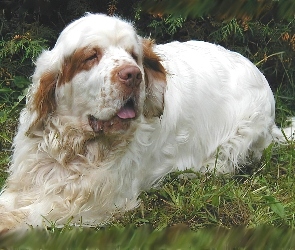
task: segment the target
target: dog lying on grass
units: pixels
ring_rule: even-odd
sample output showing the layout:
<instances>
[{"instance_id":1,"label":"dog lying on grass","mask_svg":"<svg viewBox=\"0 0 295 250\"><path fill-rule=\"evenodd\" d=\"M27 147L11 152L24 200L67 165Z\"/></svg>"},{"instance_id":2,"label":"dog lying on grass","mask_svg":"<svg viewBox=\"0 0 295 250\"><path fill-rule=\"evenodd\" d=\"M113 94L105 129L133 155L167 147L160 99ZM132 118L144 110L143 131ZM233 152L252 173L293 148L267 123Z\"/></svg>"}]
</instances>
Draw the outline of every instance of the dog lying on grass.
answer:
<instances>
[{"instance_id":1,"label":"dog lying on grass","mask_svg":"<svg viewBox=\"0 0 295 250\"><path fill-rule=\"evenodd\" d=\"M216 45L200 41L174 42L162 45L155 45L152 40L139 37L131 24L121 19L100 14L87 14L64 29L52 50L44 51L37 60L25 108L21 112L18 130L13 143L14 151L7 181L0 197L0 231L49 225L50 221L61 226L69 222L85 226L96 226L107 222L114 215L137 207L139 193L150 188L171 171L190 169L201 172L232 173L248 161L249 157L259 159L264 148L274 141L282 142L286 139L275 123L275 103L273 94L263 74L248 60L239 54ZM291 136L291 129L285 129L285 136Z\"/></svg>"}]
</instances>

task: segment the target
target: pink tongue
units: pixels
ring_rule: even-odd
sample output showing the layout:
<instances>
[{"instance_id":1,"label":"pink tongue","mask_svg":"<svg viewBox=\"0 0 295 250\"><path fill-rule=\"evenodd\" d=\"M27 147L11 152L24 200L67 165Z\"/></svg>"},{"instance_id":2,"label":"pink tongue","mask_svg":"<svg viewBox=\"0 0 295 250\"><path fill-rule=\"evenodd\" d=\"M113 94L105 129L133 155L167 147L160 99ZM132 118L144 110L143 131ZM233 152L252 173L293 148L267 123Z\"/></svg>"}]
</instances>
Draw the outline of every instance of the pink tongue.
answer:
<instances>
[{"instance_id":1,"label":"pink tongue","mask_svg":"<svg viewBox=\"0 0 295 250\"><path fill-rule=\"evenodd\" d=\"M133 108L131 107L125 106L121 108L117 114L117 116L121 118L122 119L134 118L135 116L135 112Z\"/></svg>"}]
</instances>

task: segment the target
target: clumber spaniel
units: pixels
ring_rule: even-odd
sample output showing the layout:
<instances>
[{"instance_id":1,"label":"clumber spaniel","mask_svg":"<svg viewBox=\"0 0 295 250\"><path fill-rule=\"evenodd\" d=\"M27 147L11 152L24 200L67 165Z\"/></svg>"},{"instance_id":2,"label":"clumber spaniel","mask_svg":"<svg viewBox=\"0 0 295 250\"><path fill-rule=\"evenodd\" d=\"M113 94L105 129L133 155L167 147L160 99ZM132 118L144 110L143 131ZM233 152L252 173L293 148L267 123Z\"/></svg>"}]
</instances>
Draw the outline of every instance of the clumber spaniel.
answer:
<instances>
[{"instance_id":1,"label":"clumber spaniel","mask_svg":"<svg viewBox=\"0 0 295 250\"><path fill-rule=\"evenodd\" d=\"M131 24L118 18L99 14L87 14L64 29L52 50L43 52L37 61L25 108L21 111L19 128L14 140L14 151L7 181L0 197L0 231L46 225L50 224L61 225L68 223L90 226L106 223L114 214L135 208L138 204L138 196L142 190L147 190L168 173L172 171L190 169L202 172L231 173L251 157L260 158L263 149L274 140L283 141L285 136L274 123L275 103L272 92L264 76L251 62L239 54L227 50L222 47L201 41L177 42L155 46L151 40L140 38Z\"/></svg>"}]
</instances>

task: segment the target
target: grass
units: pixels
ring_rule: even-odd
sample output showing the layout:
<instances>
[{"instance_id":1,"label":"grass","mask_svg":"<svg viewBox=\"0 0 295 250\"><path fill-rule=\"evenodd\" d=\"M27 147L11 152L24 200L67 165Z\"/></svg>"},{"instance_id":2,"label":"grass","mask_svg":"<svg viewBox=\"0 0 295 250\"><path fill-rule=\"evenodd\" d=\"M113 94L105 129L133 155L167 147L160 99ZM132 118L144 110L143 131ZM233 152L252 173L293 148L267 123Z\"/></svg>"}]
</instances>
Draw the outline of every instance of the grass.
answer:
<instances>
[{"instance_id":1,"label":"grass","mask_svg":"<svg viewBox=\"0 0 295 250\"><path fill-rule=\"evenodd\" d=\"M74 228L70 226L60 229L52 227L42 231L33 230L24 236L8 235L0 238L0 249L8 246L22 249L33 248L52 249L56 247L82 249L177 249L230 248L271 248L276 249L295 248L295 236L293 232L295 225L295 189L294 185L295 165L295 150L293 141L284 146L272 144L266 149L260 162L247 166L234 176L223 175L219 176L208 174L204 175L196 174L196 179L180 178L180 173L173 173L168 176L160 187L141 194L140 198L142 202L138 208L123 215L103 228L90 229ZM0 155L0 186L4 183L6 176L5 169L9 161L11 143L16 126L17 112L15 112L0 123L0 139L2 149Z\"/></svg>"},{"instance_id":2,"label":"grass","mask_svg":"<svg viewBox=\"0 0 295 250\"><path fill-rule=\"evenodd\" d=\"M233 176L198 175L196 179L184 180L178 178L178 173L171 174L165 181L161 188L157 190L153 190L142 194L141 197L144 202L140 208L124 216L120 223L121 226L134 225L139 226L143 224L149 224L158 230L171 226L180 224L185 224L191 229L195 231L205 228L214 227L220 227L229 229L236 227L256 228L263 225L294 229L294 220L295 202L294 187L294 167L293 163L294 151L294 146L291 141L288 146L282 146L272 145L266 149L262 161L255 166L247 169L248 173L243 173Z\"/></svg>"},{"instance_id":3,"label":"grass","mask_svg":"<svg viewBox=\"0 0 295 250\"><path fill-rule=\"evenodd\" d=\"M196 231L191 231L180 226L171 227L161 231L156 231L147 225L137 228L128 227L123 230L119 228L113 227L102 230L93 230L76 228L62 232L54 233L50 233L46 231L33 231L25 237L13 237L10 235L3 237L0 243L0 248L5 244L11 246L15 249L111 249L209 249L293 249L295 244L295 239L292 232L289 230L266 226L262 226L255 229L236 228L229 230L223 228L203 229Z\"/></svg>"},{"instance_id":4,"label":"grass","mask_svg":"<svg viewBox=\"0 0 295 250\"><path fill-rule=\"evenodd\" d=\"M3 104L1 105L0 106L0 146L1 150L0 153L0 187L2 187L4 183L7 176L7 172L6 172L8 164L9 164L9 159L11 155L11 146L14 134L17 126L18 114L20 112L11 112L12 108L12 107Z\"/></svg>"}]
</instances>

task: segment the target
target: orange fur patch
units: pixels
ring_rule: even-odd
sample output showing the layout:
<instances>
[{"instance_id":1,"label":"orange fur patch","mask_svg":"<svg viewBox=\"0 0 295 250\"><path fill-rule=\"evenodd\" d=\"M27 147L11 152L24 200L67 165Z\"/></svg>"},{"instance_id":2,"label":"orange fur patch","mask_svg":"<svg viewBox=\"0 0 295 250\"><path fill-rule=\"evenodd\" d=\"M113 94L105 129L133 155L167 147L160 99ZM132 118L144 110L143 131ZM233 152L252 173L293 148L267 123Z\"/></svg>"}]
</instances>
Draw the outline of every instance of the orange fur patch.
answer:
<instances>
[{"instance_id":1,"label":"orange fur patch","mask_svg":"<svg viewBox=\"0 0 295 250\"><path fill-rule=\"evenodd\" d=\"M54 96L55 92L56 84L58 75L55 73L49 72L45 72L40 79L40 84L38 89L34 96L33 103L33 109L37 111L38 115L36 122L50 113L56 108L56 104Z\"/></svg>"},{"instance_id":2,"label":"orange fur patch","mask_svg":"<svg viewBox=\"0 0 295 250\"><path fill-rule=\"evenodd\" d=\"M64 64L62 70L61 75L58 82L58 86L59 86L66 83L71 82L71 81L75 75L82 71L87 71L91 69L94 65L98 64L102 56L102 53L99 47L86 47L84 48L78 49L70 56L66 58L65 57Z\"/></svg>"},{"instance_id":3,"label":"orange fur patch","mask_svg":"<svg viewBox=\"0 0 295 250\"><path fill-rule=\"evenodd\" d=\"M161 60L160 58L153 50L154 43L153 40L149 39L143 39L143 50L144 58L143 63L146 71L147 70L151 74L153 78L157 79L157 80L162 82L166 82L166 71L162 64L161 65Z\"/></svg>"},{"instance_id":4,"label":"orange fur patch","mask_svg":"<svg viewBox=\"0 0 295 250\"><path fill-rule=\"evenodd\" d=\"M164 91L167 84L167 80L166 77L167 73L165 69L161 63L161 58L154 52L153 48L154 44L153 40L147 39L143 39L143 51L144 57L143 61L145 74L146 90L146 99L144 105L144 113L145 117L150 118L155 117L159 117L162 115L164 107Z\"/></svg>"}]
</instances>

